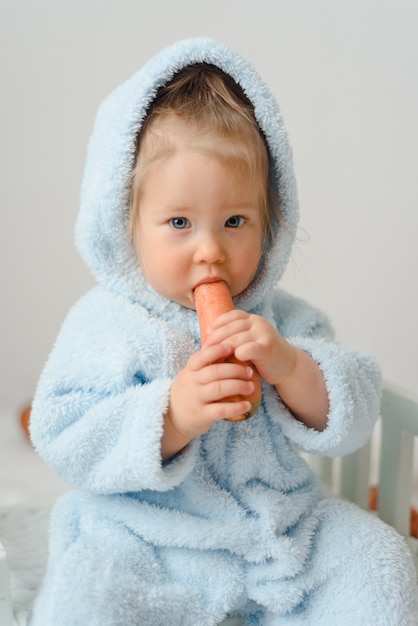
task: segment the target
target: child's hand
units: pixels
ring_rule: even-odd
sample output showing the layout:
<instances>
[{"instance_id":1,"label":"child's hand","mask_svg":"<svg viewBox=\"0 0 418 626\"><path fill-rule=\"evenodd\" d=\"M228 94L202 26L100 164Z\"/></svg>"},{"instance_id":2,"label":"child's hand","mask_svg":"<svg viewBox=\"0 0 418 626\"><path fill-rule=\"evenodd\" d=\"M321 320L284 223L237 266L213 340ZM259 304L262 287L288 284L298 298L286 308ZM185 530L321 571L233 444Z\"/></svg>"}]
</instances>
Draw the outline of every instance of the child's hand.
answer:
<instances>
[{"instance_id":1,"label":"child's hand","mask_svg":"<svg viewBox=\"0 0 418 626\"><path fill-rule=\"evenodd\" d=\"M296 359L296 349L284 339L268 321L258 315L252 315L240 310L234 310L218 317L212 325L205 347L213 346L224 342L233 347L235 358L253 363L261 377L267 382L277 386L281 385L292 372L294 368Z\"/></svg>"},{"instance_id":2,"label":"child's hand","mask_svg":"<svg viewBox=\"0 0 418 626\"><path fill-rule=\"evenodd\" d=\"M203 348L191 356L185 368L181 370L174 380L171 388L169 408L165 417L165 430L162 441L162 450L163 458L167 458L185 446L191 439L208 431L214 422L235 417L249 411L252 404L247 400L230 400L230 396L246 396L252 393L254 389L254 384L250 379L253 372L248 365L244 364L224 362L224 360L233 354L233 347L225 343L219 343Z\"/></svg>"},{"instance_id":3,"label":"child's hand","mask_svg":"<svg viewBox=\"0 0 418 626\"><path fill-rule=\"evenodd\" d=\"M246 364L219 362L234 354L239 361L250 362L265 381L275 386L280 396L296 418L319 431L326 427L329 407L328 395L322 372L315 361L306 353L292 346L264 318L237 310L233 310L218 317L212 325L204 347L190 358L186 366L174 380L171 391L170 405L166 417L162 446L163 458L167 458L180 450L193 438L208 431L215 421L226 419L245 413L250 409L250 402L245 400L230 402L225 401L229 396L240 395L247 396L253 392L254 385L251 381L251 372Z\"/></svg>"},{"instance_id":4,"label":"child's hand","mask_svg":"<svg viewBox=\"0 0 418 626\"><path fill-rule=\"evenodd\" d=\"M213 347L224 342L233 347L236 359L250 361L256 368L261 377L268 383L274 385L281 398L296 418L309 427L322 431L327 425L329 406L328 394L323 374L317 363L305 352L296 348L289 343L262 317L248 314L239 310L235 310L218 317L212 325L204 347Z\"/></svg>"}]
</instances>

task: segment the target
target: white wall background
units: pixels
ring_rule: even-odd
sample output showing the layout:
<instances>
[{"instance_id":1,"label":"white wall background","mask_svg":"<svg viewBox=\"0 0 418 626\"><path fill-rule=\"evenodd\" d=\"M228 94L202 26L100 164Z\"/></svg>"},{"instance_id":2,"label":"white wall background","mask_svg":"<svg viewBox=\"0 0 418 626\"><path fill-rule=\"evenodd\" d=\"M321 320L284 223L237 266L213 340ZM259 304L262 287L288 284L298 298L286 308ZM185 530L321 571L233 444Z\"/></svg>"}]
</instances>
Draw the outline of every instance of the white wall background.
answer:
<instances>
[{"instance_id":1,"label":"white wall background","mask_svg":"<svg viewBox=\"0 0 418 626\"><path fill-rule=\"evenodd\" d=\"M61 0L0 0L1 97L0 102L0 211L1 298L0 315L0 407L19 407L31 398L40 372L69 306L94 283L74 248L73 235L86 148L96 109L106 94L135 71L158 49L180 38L206 34L225 41L253 62L280 102L294 150L302 216L300 238L284 283L289 290L310 300L330 314L340 340L377 356L386 378L417 392L418 305L417 282L418 256L418 3L414 0L212 0L208 3L188 0Z\"/></svg>"}]
</instances>

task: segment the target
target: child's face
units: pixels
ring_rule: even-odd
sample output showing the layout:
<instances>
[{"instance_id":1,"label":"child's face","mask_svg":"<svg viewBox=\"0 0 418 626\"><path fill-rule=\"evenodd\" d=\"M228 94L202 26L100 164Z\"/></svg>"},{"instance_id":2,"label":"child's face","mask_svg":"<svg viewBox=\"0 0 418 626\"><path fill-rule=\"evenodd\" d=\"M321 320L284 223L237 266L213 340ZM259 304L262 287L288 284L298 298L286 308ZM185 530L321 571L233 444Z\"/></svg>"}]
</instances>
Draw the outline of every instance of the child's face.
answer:
<instances>
[{"instance_id":1,"label":"child's face","mask_svg":"<svg viewBox=\"0 0 418 626\"><path fill-rule=\"evenodd\" d=\"M143 184L134 231L134 240L143 272L150 285L160 294L189 308L194 308L193 291L197 284L217 279L225 280L233 296L243 292L255 275L261 256L263 237L259 186L253 182L249 182L244 173L199 148L192 141L181 141L174 152L159 159L150 165Z\"/></svg>"}]
</instances>

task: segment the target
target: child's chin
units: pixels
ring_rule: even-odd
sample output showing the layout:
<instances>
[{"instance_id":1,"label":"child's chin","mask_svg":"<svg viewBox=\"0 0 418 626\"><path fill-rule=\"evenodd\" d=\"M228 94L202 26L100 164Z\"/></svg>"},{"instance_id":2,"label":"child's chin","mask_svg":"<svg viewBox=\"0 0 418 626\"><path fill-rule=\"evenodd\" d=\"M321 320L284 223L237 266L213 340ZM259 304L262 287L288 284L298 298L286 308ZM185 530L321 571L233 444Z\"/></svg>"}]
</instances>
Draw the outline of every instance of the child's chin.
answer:
<instances>
[{"instance_id":1,"label":"child's chin","mask_svg":"<svg viewBox=\"0 0 418 626\"><path fill-rule=\"evenodd\" d=\"M179 298L175 298L174 301L188 309L196 310L196 308L193 299L188 297L183 297Z\"/></svg>"}]
</instances>

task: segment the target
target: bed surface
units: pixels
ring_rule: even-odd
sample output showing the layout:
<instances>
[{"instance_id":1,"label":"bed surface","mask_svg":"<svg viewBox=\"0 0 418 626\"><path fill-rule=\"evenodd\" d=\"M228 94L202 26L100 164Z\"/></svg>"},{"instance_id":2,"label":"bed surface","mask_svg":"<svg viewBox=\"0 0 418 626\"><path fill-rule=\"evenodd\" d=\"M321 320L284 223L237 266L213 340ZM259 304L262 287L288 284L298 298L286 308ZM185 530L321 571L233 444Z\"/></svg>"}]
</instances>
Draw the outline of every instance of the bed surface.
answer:
<instances>
[{"instance_id":1,"label":"bed surface","mask_svg":"<svg viewBox=\"0 0 418 626\"><path fill-rule=\"evenodd\" d=\"M61 494L68 490L67 486L53 473L37 455L20 426L19 419L19 411L0 410L0 539L6 551L11 580L11 590L15 615L15 626L25 626L28 610L45 569L47 554L48 517L53 502Z\"/></svg>"}]
</instances>

